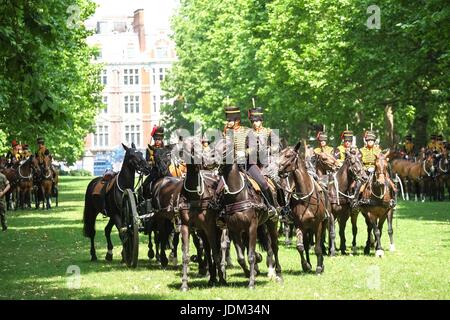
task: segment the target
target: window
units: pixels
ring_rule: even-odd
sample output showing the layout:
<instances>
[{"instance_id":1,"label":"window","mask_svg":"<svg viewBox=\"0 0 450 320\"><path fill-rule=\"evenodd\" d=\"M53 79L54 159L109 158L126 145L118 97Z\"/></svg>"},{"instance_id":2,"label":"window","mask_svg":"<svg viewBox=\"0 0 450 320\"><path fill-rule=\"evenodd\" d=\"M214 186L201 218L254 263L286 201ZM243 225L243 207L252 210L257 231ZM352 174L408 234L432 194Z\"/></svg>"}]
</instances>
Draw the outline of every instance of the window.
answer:
<instances>
[{"instance_id":1,"label":"window","mask_svg":"<svg viewBox=\"0 0 450 320\"><path fill-rule=\"evenodd\" d=\"M165 98L163 95L160 95L159 98L160 99L159 102L159 107L164 106L162 105L170 104L170 100Z\"/></svg>"},{"instance_id":2,"label":"window","mask_svg":"<svg viewBox=\"0 0 450 320\"><path fill-rule=\"evenodd\" d=\"M159 69L159 80L162 81L164 80L164 75L165 77L164 70L166 69L160 68Z\"/></svg>"},{"instance_id":3,"label":"window","mask_svg":"<svg viewBox=\"0 0 450 320\"><path fill-rule=\"evenodd\" d=\"M105 106L103 110L103 113L106 114L107 114L108 110L108 96L103 96L103 100L102 101Z\"/></svg>"},{"instance_id":4,"label":"window","mask_svg":"<svg viewBox=\"0 0 450 320\"><path fill-rule=\"evenodd\" d=\"M134 142L137 145L135 146L140 146L140 139L141 135L140 130L140 125L126 125L125 128L125 140L128 145Z\"/></svg>"},{"instance_id":5,"label":"window","mask_svg":"<svg viewBox=\"0 0 450 320\"><path fill-rule=\"evenodd\" d=\"M155 68L152 68L152 76L153 84L156 85L156 72Z\"/></svg>"},{"instance_id":6,"label":"window","mask_svg":"<svg viewBox=\"0 0 450 320\"><path fill-rule=\"evenodd\" d=\"M100 81L103 85L107 85L107 70L102 70L102 73L100 77Z\"/></svg>"},{"instance_id":7,"label":"window","mask_svg":"<svg viewBox=\"0 0 450 320\"><path fill-rule=\"evenodd\" d=\"M124 76L123 81L124 79L124 85L138 85L139 83L139 69L124 69Z\"/></svg>"},{"instance_id":8,"label":"window","mask_svg":"<svg viewBox=\"0 0 450 320\"><path fill-rule=\"evenodd\" d=\"M157 47L156 50L156 57L159 58L167 58L168 56L168 48L166 47Z\"/></svg>"},{"instance_id":9,"label":"window","mask_svg":"<svg viewBox=\"0 0 450 320\"><path fill-rule=\"evenodd\" d=\"M94 147L104 147L108 146L109 141L109 137L108 126L102 125L98 125L94 134Z\"/></svg>"},{"instance_id":10,"label":"window","mask_svg":"<svg viewBox=\"0 0 450 320\"><path fill-rule=\"evenodd\" d=\"M131 95L126 95L128 96L124 96L124 109L125 113L140 113L140 101L139 96Z\"/></svg>"}]
</instances>

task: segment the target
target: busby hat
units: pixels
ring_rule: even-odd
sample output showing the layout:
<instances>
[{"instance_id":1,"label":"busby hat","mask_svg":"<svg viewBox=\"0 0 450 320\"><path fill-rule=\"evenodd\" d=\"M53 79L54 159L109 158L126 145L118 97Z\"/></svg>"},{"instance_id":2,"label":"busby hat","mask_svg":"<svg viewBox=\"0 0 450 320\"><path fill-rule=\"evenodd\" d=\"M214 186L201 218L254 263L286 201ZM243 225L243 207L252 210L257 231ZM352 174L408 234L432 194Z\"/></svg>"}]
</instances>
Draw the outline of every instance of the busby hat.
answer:
<instances>
[{"instance_id":1,"label":"busby hat","mask_svg":"<svg viewBox=\"0 0 450 320\"><path fill-rule=\"evenodd\" d=\"M225 112L227 121L233 121L240 120L241 118L240 111L238 107L236 106L229 106L225 107Z\"/></svg>"},{"instance_id":2,"label":"busby hat","mask_svg":"<svg viewBox=\"0 0 450 320\"><path fill-rule=\"evenodd\" d=\"M407 134L405 137L406 140L411 141L412 141L412 134Z\"/></svg>"},{"instance_id":3,"label":"busby hat","mask_svg":"<svg viewBox=\"0 0 450 320\"><path fill-rule=\"evenodd\" d=\"M160 126L159 126L154 129L153 134L152 136L154 140L163 140L164 136L164 127Z\"/></svg>"},{"instance_id":4,"label":"busby hat","mask_svg":"<svg viewBox=\"0 0 450 320\"><path fill-rule=\"evenodd\" d=\"M434 140L438 137L437 136L436 134L432 134L430 138L433 140Z\"/></svg>"},{"instance_id":5,"label":"busby hat","mask_svg":"<svg viewBox=\"0 0 450 320\"><path fill-rule=\"evenodd\" d=\"M15 140L12 140L11 145L13 148L17 146L18 144L19 143Z\"/></svg>"},{"instance_id":6,"label":"busby hat","mask_svg":"<svg viewBox=\"0 0 450 320\"><path fill-rule=\"evenodd\" d=\"M327 141L328 139L328 137L326 133L321 131L319 132L318 132L317 136L317 140L320 141Z\"/></svg>"},{"instance_id":7,"label":"busby hat","mask_svg":"<svg viewBox=\"0 0 450 320\"><path fill-rule=\"evenodd\" d=\"M250 121L263 121L263 112L262 108L253 108L249 110L248 111L248 117Z\"/></svg>"},{"instance_id":8,"label":"busby hat","mask_svg":"<svg viewBox=\"0 0 450 320\"><path fill-rule=\"evenodd\" d=\"M365 135L365 139L366 141L369 140L376 140L376 136L375 132L371 131L366 131Z\"/></svg>"},{"instance_id":9,"label":"busby hat","mask_svg":"<svg viewBox=\"0 0 450 320\"><path fill-rule=\"evenodd\" d=\"M353 131L347 130L345 130L341 135L341 139L345 141L353 141Z\"/></svg>"},{"instance_id":10,"label":"busby hat","mask_svg":"<svg viewBox=\"0 0 450 320\"><path fill-rule=\"evenodd\" d=\"M40 137L37 139L37 144L44 144L44 139Z\"/></svg>"},{"instance_id":11,"label":"busby hat","mask_svg":"<svg viewBox=\"0 0 450 320\"><path fill-rule=\"evenodd\" d=\"M443 141L443 136L444 135L440 134L438 135L437 136L437 140L439 141Z\"/></svg>"}]
</instances>

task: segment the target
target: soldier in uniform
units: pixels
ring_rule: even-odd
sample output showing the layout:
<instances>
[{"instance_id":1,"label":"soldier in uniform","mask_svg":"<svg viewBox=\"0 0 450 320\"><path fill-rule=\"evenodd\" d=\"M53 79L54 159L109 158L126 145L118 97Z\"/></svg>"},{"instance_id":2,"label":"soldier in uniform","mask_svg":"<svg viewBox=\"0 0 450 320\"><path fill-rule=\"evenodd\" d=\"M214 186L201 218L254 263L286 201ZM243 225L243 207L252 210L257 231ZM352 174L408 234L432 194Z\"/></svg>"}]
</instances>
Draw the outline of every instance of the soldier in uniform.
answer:
<instances>
[{"instance_id":1,"label":"soldier in uniform","mask_svg":"<svg viewBox=\"0 0 450 320\"><path fill-rule=\"evenodd\" d=\"M427 145L427 149L431 151L436 152L438 147L437 144L437 136L436 134L432 134L430 138L430 142Z\"/></svg>"},{"instance_id":2,"label":"soldier in uniform","mask_svg":"<svg viewBox=\"0 0 450 320\"><path fill-rule=\"evenodd\" d=\"M375 144L376 134L372 131L367 131L365 135L366 146L360 149L361 156L363 165L365 169L369 176L375 172L375 167L376 157L380 154L382 150L379 146ZM360 191L362 185L361 182L358 182L356 188L356 193L355 201L351 204L354 208L359 201ZM396 192L396 188L394 184L390 178L389 172L386 177L390 185L392 191Z\"/></svg>"},{"instance_id":3,"label":"soldier in uniform","mask_svg":"<svg viewBox=\"0 0 450 320\"><path fill-rule=\"evenodd\" d=\"M22 158L25 159L26 159L32 155L32 153L29 148L29 145L27 144L23 144L22 147Z\"/></svg>"},{"instance_id":4,"label":"soldier in uniform","mask_svg":"<svg viewBox=\"0 0 450 320\"><path fill-rule=\"evenodd\" d=\"M50 155L50 153L46 146L45 147L45 142L43 138L39 138L37 139L38 149L35 154L38 159L40 165L42 166L44 161L44 157Z\"/></svg>"},{"instance_id":5,"label":"soldier in uniform","mask_svg":"<svg viewBox=\"0 0 450 320\"><path fill-rule=\"evenodd\" d=\"M9 150L6 156L8 160L10 166L20 161L22 156L22 146L15 140L14 139L11 143L11 150Z\"/></svg>"},{"instance_id":6,"label":"soldier in uniform","mask_svg":"<svg viewBox=\"0 0 450 320\"><path fill-rule=\"evenodd\" d=\"M341 140L343 140L342 144L336 148L335 154L335 158L338 160L341 165L345 160L345 155L346 151L350 150L353 140L353 132L348 130L345 130L341 135Z\"/></svg>"},{"instance_id":7,"label":"soldier in uniform","mask_svg":"<svg viewBox=\"0 0 450 320\"><path fill-rule=\"evenodd\" d=\"M405 154L405 159L409 160L413 160L416 155L414 143L412 141L412 136L413 135L409 134L405 137L405 141L404 143L401 152L402 150Z\"/></svg>"},{"instance_id":8,"label":"soldier in uniform","mask_svg":"<svg viewBox=\"0 0 450 320\"><path fill-rule=\"evenodd\" d=\"M9 191L10 187L10 186L9 182L4 174L0 173L0 220L2 227L2 231L6 231L7 230L6 217L6 203L5 194Z\"/></svg>"},{"instance_id":9,"label":"soldier in uniform","mask_svg":"<svg viewBox=\"0 0 450 320\"><path fill-rule=\"evenodd\" d=\"M154 150L153 152L152 148L155 149L164 148L164 140L163 142L164 136L164 127L160 126L154 126L152 130L151 137L152 140L153 138L153 143L152 147L151 149L149 144L148 147L146 151L146 161L152 166L154 166Z\"/></svg>"},{"instance_id":10,"label":"soldier in uniform","mask_svg":"<svg viewBox=\"0 0 450 320\"><path fill-rule=\"evenodd\" d=\"M261 108L254 108L249 110L248 115L252 125L252 129L249 130L246 141L247 153L248 153L247 168L247 173L257 182L266 201L266 203L269 209L269 214L272 216L276 214L276 209L277 205L273 197L273 194L269 187L268 183L261 170L268 165L269 157L269 153L272 149L271 136L272 132L271 129L263 127L263 112Z\"/></svg>"},{"instance_id":11,"label":"soldier in uniform","mask_svg":"<svg viewBox=\"0 0 450 320\"><path fill-rule=\"evenodd\" d=\"M334 148L330 146L327 145L327 142L328 138L326 133L324 132L318 132L317 137L317 141L319 142L319 146L314 149L314 153L316 154L325 153L332 155L334 154Z\"/></svg>"}]
</instances>

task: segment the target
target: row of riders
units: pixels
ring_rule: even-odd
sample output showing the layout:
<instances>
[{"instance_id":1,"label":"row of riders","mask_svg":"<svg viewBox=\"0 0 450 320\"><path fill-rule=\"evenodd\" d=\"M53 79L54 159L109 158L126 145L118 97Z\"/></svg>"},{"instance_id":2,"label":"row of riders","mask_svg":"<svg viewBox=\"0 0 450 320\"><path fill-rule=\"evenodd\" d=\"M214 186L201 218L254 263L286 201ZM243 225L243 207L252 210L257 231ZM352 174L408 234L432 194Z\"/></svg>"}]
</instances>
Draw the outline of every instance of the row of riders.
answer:
<instances>
[{"instance_id":1,"label":"row of riders","mask_svg":"<svg viewBox=\"0 0 450 320\"><path fill-rule=\"evenodd\" d=\"M12 141L11 148L5 156L0 158L0 182L4 181L5 186L0 190L5 191L6 185L9 185L8 190L2 194L0 205L2 209L1 219L3 230L7 229L5 213L6 209L31 208L31 199L33 194L36 204L37 209L40 205L41 200L48 210L51 206L50 201L51 196L57 193L58 174L52 163L52 157L47 147L43 138L37 138L37 151L33 154L30 150L28 144L20 144L15 140Z\"/></svg>"},{"instance_id":2,"label":"row of riders","mask_svg":"<svg viewBox=\"0 0 450 320\"><path fill-rule=\"evenodd\" d=\"M261 108L249 109L249 118L253 128L242 126L239 107L232 106L224 108L227 122L223 132L223 138L211 146L206 138L202 140L203 152L195 152L196 141L192 138L181 140L182 149L189 156L184 163L173 157L175 145L163 145L164 129L158 126L152 133L154 144L148 147L145 158L134 146L123 146L126 151L121 171L96 178L87 185L83 218L85 236L91 239L91 261L97 260L94 242L96 217L100 212L110 219L105 228L107 243L106 260L113 260L113 246L110 235L113 226L117 227L122 244L129 243L128 222L122 213L124 209L123 195L127 189L136 190L137 203L148 213L143 229L149 237L148 258L153 259L154 253L151 238L152 232L157 246L157 255L163 268L169 265L165 250L172 246L172 254L175 258L179 233L182 239L182 290L188 290L189 237L192 233L197 252L200 273L209 271L209 285L219 284L226 285L226 268L229 264L229 243L233 242L239 263L249 280L249 288L254 288L262 256L256 252L256 242L267 254L268 277L282 282L281 268L278 256L278 221L283 221L294 226L301 267L306 273L312 270L309 254L312 245L317 257L316 274L324 272L325 239L328 230L328 253L335 256L335 221L339 223L340 251L346 255L345 227L347 220L351 218L353 235L352 248L356 253L357 216L360 211L366 220L368 234L364 253L369 254L375 238L376 256L382 256L381 235L383 224L387 220L391 251L395 250L393 239L392 219L396 203L397 188L389 172L389 151L385 152L375 144L376 136L371 130L365 134L366 145L363 149L352 148L353 132L346 130L342 135L343 144L335 150L327 146L327 136L323 131L318 134L320 146L313 151L300 141L294 146L284 146L275 162L262 158L278 148L277 139L269 128L263 126L263 112ZM130 260L124 248L121 259ZM139 173L139 183L135 186L135 173ZM222 154L221 161L213 158ZM232 161L222 161L231 157Z\"/></svg>"}]
</instances>

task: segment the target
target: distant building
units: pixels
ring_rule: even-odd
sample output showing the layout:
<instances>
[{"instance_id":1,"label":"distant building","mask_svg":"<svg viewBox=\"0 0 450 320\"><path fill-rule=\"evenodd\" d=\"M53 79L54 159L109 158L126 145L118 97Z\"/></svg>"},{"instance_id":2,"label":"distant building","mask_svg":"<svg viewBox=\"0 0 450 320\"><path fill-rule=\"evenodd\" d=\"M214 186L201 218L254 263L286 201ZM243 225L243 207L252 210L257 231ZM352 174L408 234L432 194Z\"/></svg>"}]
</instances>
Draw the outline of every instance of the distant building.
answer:
<instances>
[{"instance_id":1,"label":"distant building","mask_svg":"<svg viewBox=\"0 0 450 320\"><path fill-rule=\"evenodd\" d=\"M162 29L154 30L146 29L143 8L135 11L133 16L127 16L103 17L91 23L87 28L95 28L96 34L88 38L88 43L99 48L100 54L96 62L104 64L99 80L104 84L103 97L105 108L97 117L96 122L95 133L88 135L85 139L85 148L86 156L101 160L108 159L114 163L113 156L123 143L130 146L133 141L138 148L144 150L149 142L152 127L160 123L160 108L163 103L172 103L171 99L166 99L160 85L171 66L176 59L174 42L169 39L169 30ZM93 172L94 168L85 167L83 163L95 163L91 161L81 161L83 168Z\"/></svg>"}]
</instances>

